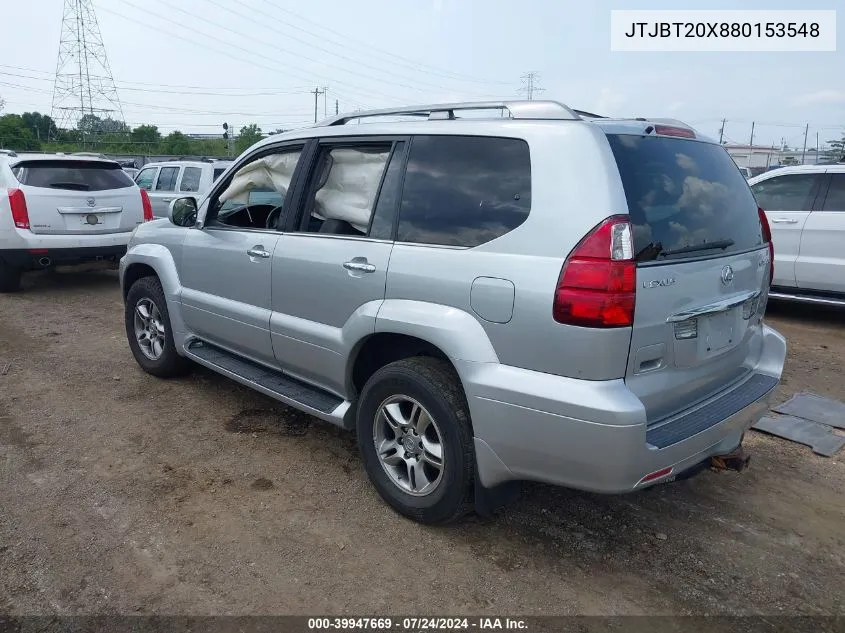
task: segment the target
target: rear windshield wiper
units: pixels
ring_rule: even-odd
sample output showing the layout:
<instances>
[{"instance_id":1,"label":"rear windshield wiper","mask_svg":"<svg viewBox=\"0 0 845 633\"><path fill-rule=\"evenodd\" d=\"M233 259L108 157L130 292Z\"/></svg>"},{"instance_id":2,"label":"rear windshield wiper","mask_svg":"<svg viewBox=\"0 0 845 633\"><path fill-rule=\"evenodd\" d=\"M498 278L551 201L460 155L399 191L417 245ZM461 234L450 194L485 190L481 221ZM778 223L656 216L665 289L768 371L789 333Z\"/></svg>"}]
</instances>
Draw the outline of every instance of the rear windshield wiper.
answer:
<instances>
[{"instance_id":1,"label":"rear windshield wiper","mask_svg":"<svg viewBox=\"0 0 845 633\"><path fill-rule=\"evenodd\" d=\"M90 190L90 185L82 183L62 182L49 183L49 188L71 190L86 191Z\"/></svg>"},{"instance_id":2,"label":"rear windshield wiper","mask_svg":"<svg viewBox=\"0 0 845 633\"><path fill-rule=\"evenodd\" d=\"M724 250L735 244L734 240L730 239L726 239L724 240L720 240L673 249L661 251L658 257L663 257L676 254L681 254L713 249Z\"/></svg>"}]
</instances>

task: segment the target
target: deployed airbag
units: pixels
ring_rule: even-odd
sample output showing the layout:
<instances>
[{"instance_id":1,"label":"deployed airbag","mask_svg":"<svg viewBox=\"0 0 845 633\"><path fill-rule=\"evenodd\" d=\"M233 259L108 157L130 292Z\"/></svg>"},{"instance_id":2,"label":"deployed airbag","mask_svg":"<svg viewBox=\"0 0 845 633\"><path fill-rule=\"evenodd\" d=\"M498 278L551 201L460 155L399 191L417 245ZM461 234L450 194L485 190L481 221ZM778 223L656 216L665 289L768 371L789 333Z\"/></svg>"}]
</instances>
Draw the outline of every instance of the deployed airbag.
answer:
<instances>
[{"instance_id":1,"label":"deployed airbag","mask_svg":"<svg viewBox=\"0 0 845 633\"><path fill-rule=\"evenodd\" d=\"M249 193L254 190L277 191L284 197L288 191L294 170L300 156L299 152L287 152L267 156L244 166L236 172L228 188L221 195L219 199L223 202L230 200L237 203L249 204Z\"/></svg>"},{"instance_id":2,"label":"deployed airbag","mask_svg":"<svg viewBox=\"0 0 845 633\"><path fill-rule=\"evenodd\" d=\"M361 232L367 231L380 181L389 155L389 151L369 152L344 148L335 148L330 151L328 164L329 172L324 185L316 192L313 215L324 220L334 219L347 222Z\"/></svg>"}]
</instances>

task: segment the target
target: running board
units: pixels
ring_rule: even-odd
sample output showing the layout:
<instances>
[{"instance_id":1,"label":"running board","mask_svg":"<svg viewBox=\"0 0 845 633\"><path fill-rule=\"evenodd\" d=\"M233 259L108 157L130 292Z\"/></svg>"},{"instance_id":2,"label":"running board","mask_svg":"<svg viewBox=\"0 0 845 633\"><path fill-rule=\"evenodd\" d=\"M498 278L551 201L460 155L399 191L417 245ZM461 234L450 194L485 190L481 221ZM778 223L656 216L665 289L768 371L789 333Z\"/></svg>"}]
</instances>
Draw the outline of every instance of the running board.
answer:
<instances>
[{"instance_id":1,"label":"running board","mask_svg":"<svg viewBox=\"0 0 845 633\"><path fill-rule=\"evenodd\" d=\"M281 402L334 424L343 428L352 428L350 403L334 394L287 375L280 371L271 369L201 340L193 339L183 347L185 355L194 361L212 370Z\"/></svg>"},{"instance_id":2,"label":"running board","mask_svg":"<svg viewBox=\"0 0 845 633\"><path fill-rule=\"evenodd\" d=\"M769 292L768 297L772 299L822 305L845 307L845 297L841 298L815 295L789 294L781 292Z\"/></svg>"}]
</instances>

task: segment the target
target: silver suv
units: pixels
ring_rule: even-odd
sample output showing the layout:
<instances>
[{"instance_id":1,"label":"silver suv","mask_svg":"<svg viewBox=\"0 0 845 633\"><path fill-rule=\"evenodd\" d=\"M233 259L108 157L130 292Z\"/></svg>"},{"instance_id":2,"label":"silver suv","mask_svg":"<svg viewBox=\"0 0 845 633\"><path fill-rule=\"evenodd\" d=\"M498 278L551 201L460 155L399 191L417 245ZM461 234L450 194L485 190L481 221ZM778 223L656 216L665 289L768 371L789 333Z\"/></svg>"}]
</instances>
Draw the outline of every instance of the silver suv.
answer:
<instances>
[{"instance_id":1,"label":"silver suv","mask_svg":"<svg viewBox=\"0 0 845 633\"><path fill-rule=\"evenodd\" d=\"M206 194L211 188L213 184L225 171L231 165L231 161L209 160L173 160L169 161L148 163L133 177L140 188L148 192L152 205L154 216L158 218L166 218L170 202L179 195L188 194L200 196Z\"/></svg>"},{"instance_id":2,"label":"silver suv","mask_svg":"<svg viewBox=\"0 0 845 633\"><path fill-rule=\"evenodd\" d=\"M425 523L444 523L491 501L507 481L533 480L604 493L621 493L676 479L740 448L745 431L762 415L781 375L786 352L785 338L762 323L771 273L772 249L768 226L746 182L724 149L680 122L654 119L611 120L575 111L554 101L434 105L340 116L314 127L264 139L243 154L205 197L174 200L168 219L139 226L121 263L126 332L133 355L144 370L161 378L185 372L193 361L293 407L357 433L365 470L382 497L402 514Z\"/></svg>"}]
</instances>

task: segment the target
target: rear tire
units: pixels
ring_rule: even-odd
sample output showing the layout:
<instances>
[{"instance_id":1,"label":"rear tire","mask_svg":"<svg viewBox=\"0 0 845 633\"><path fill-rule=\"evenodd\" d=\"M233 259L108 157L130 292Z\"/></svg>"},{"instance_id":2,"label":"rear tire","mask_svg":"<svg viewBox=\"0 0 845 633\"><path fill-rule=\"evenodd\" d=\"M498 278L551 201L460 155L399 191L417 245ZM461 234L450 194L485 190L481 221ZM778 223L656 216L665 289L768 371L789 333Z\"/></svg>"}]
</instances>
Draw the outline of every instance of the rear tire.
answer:
<instances>
[{"instance_id":1,"label":"rear tire","mask_svg":"<svg viewBox=\"0 0 845 633\"><path fill-rule=\"evenodd\" d=\"M18 292L21 288L20 284L22 272L19 268L16 268L4 262L0 261L0 292L8 293L9 292Z\"/></svg>"},{"instance_id":2,"label":"rear tire","mask_svg":"<svg viewBox=\"0 0 845 633\"><path fill-rule=\"evenodd\" d=\"M383 499L402 515L424 524L444 524L456 521L471 511L473 504L475 456L469 411L459 377L446 361L429 357L415 357L394 362L382 367L367 381L360 398L357 415L357 436L365 468L369 478Z\"/></svg>"},{"instance_id":3,"label":"rear tire","mask_svg":"<svg viewBox=\"0 0 845 633\"><path fill-rule=\"evenodd\" d=\"M161 283L156 277L149 276L138 279L129 289L125 303L125 327L130 348L136 361L145 372L158 377L169 378L186 374L191 368L190 361L177 353L173 338L168 309Z\"/></svg>"}]
</instances>

